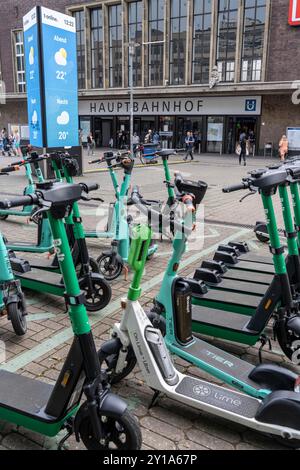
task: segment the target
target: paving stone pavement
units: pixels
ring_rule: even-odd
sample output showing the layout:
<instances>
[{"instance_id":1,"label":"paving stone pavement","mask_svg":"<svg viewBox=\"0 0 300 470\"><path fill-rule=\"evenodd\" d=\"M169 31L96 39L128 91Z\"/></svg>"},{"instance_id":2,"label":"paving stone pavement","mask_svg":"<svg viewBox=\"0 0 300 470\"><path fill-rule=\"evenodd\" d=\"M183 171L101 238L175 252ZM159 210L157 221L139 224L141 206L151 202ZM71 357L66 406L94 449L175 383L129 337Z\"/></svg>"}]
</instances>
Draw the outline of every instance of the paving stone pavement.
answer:
<instances>
[{"instance_id":1,"label":"paving stone pavement","mask_svg":"<svg viewBox=\"0 0 300 470\"><path fill-rule=\"evenodd\" d=\"M140 371L138 367L120 384L114 387L114 391L126 399L142 428L144 449L181 450L221 450L282 449L281 445L274 440L247 429L163 397L153 409L147 409L152 397L152 391L145 385ZM224 195L221 191L222 186L233 183L238 183L245 174L245 169L237 166L235 159L199 158L196 163L171 166L171 172L180 171L186 176L201 179L208 182L209 188L205 202L205 239L199 239L184 256L185 266L179 273L184 276L190 276L202 260L210 257L220 242L243 238L250 241L252 248L260 253L261 247L255 240L251 231L241 227L251 225L264 215L257 196L246 199L243 205L238 202L239 198L237 194ZM6 362L1 366L17 373L52 384L57 377L72 340L69 320L65 312L63 299L48 295L38 294L26 291L29 307L28 333L22 338L15 336L10 325L5 318L0 318L0 339L6 343ZM110 330L114 322L119 320L121 315L120 298L126 296L131 276L130 272L128 281L122 276L112 283L113 293L113 303L103 311L90 315L97 348L109 338ZM54 439L46 438L30 431L0 422L0 449L56 449L62 434ZM143 305L149 306L158 288L171 251L170 241L158 241L159 251L147 264L143 281L145 287L141 301ZM145 196L166 199L161 167L135 169L134 182L140 185ZM36 236L36 225L27 222L22 218L10 217L7 221L0 222L1 230L9 240L33 240ZM242 357L254 364L258 363L257 347L245 347L223 341L215 341L216 345ZM0 194L21 194L25 183L24 175L20 173L0 180ZM109 201L114 201L108 173L87 174L84 180L100 182L100 190L95 194ZM180 371L218 383L220 382L179 358L174 358L174 362ZM85 227L94 230L96 205L92 202L87 205L81 204ZM277 344L273 344L273 352L265 351L264 358L296 370L282 355ZM109 242L89 238L88 245L92 256L97 257ZM84 449L73 437L67 443L69 449ZM264 166L261 160L250 161L249 169ZM228 226L223 223L233 223L241 226ZM279 205L277 200L275 206L278 213ZM8 163L2 158L3 166ZM45 259L47 254L39 257Z\"/></svg>"}]
</instances>

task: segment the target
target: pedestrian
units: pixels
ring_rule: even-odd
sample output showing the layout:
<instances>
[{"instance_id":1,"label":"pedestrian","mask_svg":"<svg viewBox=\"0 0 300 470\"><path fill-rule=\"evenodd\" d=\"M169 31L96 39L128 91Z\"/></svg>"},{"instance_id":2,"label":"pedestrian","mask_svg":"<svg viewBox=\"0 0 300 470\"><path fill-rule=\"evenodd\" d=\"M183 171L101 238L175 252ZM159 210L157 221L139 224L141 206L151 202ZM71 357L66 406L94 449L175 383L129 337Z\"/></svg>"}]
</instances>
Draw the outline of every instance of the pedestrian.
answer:
<instances>
[{"instance_id":1,"label":"pedestrian","mask_svg":"<svg viewBox=\"0 0 300 470\"><path fill-rule=\"evenodd\" d=\"M195 160L194 159L193 153L194 149L195 140L192 132L187 132L187 134L185 140L186 150L186 154L184 160L187 161L189 156L191 157L191 161Z\"/></svg>"},{"instance_id":2,"label":"pedestrian","mask_svg":"<svg viewBox=\"0 0 300 470\"><path fill-rule=\"evenodd\" d=\"M247 136L245 132L243 131L240 135L239 144L240 142L240 147L241 151L239 157L239 164L241 165L243 158L244 164L245 167L247 165L246 160L247 142Z\"/></svg>"},{"instance_id":3,"label":"pedestrian","mask_svg":"<svg viewBox=\"0 0 300 470\"><path fill-rule=\"evenodd\" d=\"M132 139L133 149L134 153L135 152L140 143L140 138L137 133L138 132L134 132Z\"/></svg>"},{"instance_id":4,"label":"pedestrian","mask_svg":"<svg viewBox=\"0 0 300 470\"><path fill-rule=\"evenodd\" d=\"M109 140L109 148L112 149L113 149L114 142L112 136Z\"/></svg>"},{"instance_id":5,"label":"pedestrian","mask_svg":"<svg viewBox=\"0 0 300 470\"><path fill-rule=\"evenodd\" d=\"M1 132L2 141L3 151L4 152L8 151L7 150L8 142L8 134L6 128L3 128Z\"/></svg>"},{"instance_id":6,"label":"pedestrian","mask_svg":"<svg viewBox=\"0 0 300 470\"><path fill-rule=\"evenodd\" d=\"M250 130L249 135L249 143L250 151L249 149L250 154L254 157L255 156L256 142L256 138L255 134L253 130Z\"/></svg>"},{"instance_id":7,"label":"pedestrian","mask_svg":"<svg viewBox=\"0 0 300 470\"><path fill-rule=\"evenodd\" d=\"M90 154L94 155L94 140L92 132L90 130L90 132L87 137L88 156L90 156Z\"/></svg>"},{"instance_id":8,"label":"pedestrian","mask_svg":"<svg viewBox=\"0 0 300 470\"><path fill-rule=\"evenodd\" d=\"M154 131L153 136L153 140L152 138L153 144L158 145L160 142L160 136L158 132L156 131Z\"/></svg>"},{"instance_id":9,"label":"pedestrian","mask_svg":"<svg viewBox=\"0 0 300 470\"><path fill-rule=\"evenodd\" d=\"M288 150L289 146L288 140L286 135L283 135L279 143L279 154L281 161L285 161L286 158L288 154Z\"/></svg>"},{"instance_id":10,"label":"pedestrian","mask_svg":"<svg viewBox=\"0 0 300 470\"><path fill-rule=\"evenodd\" d=\"M20 138L19 131L16 129L14 132L14 149L17 156L22 157L22 154L20 146Z\"/></svg>"},{"instance_id":11,"label":"pedestrian","mask_svg":"<svg viewBox=\"0 0 300 470\"><path fill-rule=\"evenodd\" d=\"M149 129L148 132L145 137L144 143L147 144L152 143L153 139L153 134L151 129Z\"/></svg>"},{"instance_id":12,"label":"pedestrian","mask_svg":"<svg viewBox=\"0 0 300 470\"><path fill-rule=\"evenodd\" d=\"M82 147L83 139L83 131L80 127L78 134L79 134L79 143L80 147Z\"/></svg>"},{"instance_id":13,"label":"pedestrian","mask_svg":"<svg viewBox=\"0 0 300 470\"><path fill-rule=\"evenodd\" d=\"M126 149L127 147L127 137L125 131L122 131L121 137L121 141L120 148L122 149Z\"/></svg>"}]
</instances>

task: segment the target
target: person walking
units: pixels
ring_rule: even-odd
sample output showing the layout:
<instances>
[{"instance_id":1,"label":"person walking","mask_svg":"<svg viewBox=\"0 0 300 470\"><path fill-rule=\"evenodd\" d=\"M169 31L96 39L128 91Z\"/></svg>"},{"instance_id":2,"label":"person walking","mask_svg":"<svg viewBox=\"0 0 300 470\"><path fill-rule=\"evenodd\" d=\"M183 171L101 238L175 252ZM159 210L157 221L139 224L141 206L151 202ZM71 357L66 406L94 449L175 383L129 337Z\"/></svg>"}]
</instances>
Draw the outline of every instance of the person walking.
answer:
<instances>
[{"instance_id":1,"label":"person walking","mask_svg":"<svg viewBox=\"0 0 300 470\"><path fill-rule=\"evenodd\" d=\"M132 139L133 148L134 154L136 150L140 143L140 138L137 133L138 132L134 132Z\"/></svg>"},{"instance_id":2,"label":"person walking","mask_svg":"<svg viewBox=\"0 0 300 470\"><path fill-rule=\"evenodd\" d=\"M288 154L288 150L289 146L288 140L286 135L283 135L279 143L279 154L281 161L285 161L286 158Z\"/></svg>"},{"instance_id":3,"label":"person walking","mask_svg":"<svg viewBox=\"0 0 300 470\"><path fill-rule=\"evenodd\" d=\"M185 138L186 149L187 151L184 160L187 161L189 156L191 157L191 161L195 160L194 159L193 153L195 141L194 137L192 132L187 132L186 139Z\"/></svg>"},{"instance_id":4,"label":"person walking","mask_svg":"<svg viewBox=\"0 0 300 470\"><path fill-rule=\"evenodd\" d=\"M243 131L240 136L240 145L241 151L239 157L239 164L241 165L243 158L244 164L245 167L247 165L246 160L247 141L247 137L245 132Z\"/></svg>"},{"instance_id":5,"label":"person walking","mask_svg":"<svg viewBox=\"0 0 300 470\"><path fill-rule=\"evenodd\" d=\"M19 132L20 131L16 130L14 132L14 149L17 156L22 157L22 154L20 146L21 141Z\"/></svg>"},{"instance_id":6,"label":"person walking","mask_svg":"<svg viewBox=\"0 0 300 470\"><path fill-rule=\"evenodd\" d=\"M147 144L152 143L153 137L152 133L152 129L149 129L148 132L145 137L144 143Z\"/></svg>"},{"instance_id":7,"label":"person walking","mask_svg":"<svg viewBox=\"0 0 300 470\"><path fill-rule=\"evenodd\" d=\"M90 132L87 137L88 156L90 156L90 154L94 155L94 141L92 132Z\"/></svg>"}]
</instances>

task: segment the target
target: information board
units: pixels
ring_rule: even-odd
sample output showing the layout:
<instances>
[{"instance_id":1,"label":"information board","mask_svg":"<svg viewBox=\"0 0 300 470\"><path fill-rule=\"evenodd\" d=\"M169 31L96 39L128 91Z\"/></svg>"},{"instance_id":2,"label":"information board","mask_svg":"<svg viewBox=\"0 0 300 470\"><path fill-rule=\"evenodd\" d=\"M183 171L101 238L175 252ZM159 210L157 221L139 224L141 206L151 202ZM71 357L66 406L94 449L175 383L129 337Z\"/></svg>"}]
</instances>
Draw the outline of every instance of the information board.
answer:
<instances>
[{"instance_id":1,"label":"information board","mask_svg":"<svg viewBox=\"0 0 300 470\"><path fill-rule=\"evenodd\" d=\"M298 127L290 127L288 128L287 129L287 136L290 150L300 150L300 128Z\"/></svg>"},{"instance_id":2,"label":"information board","mask_svg":"<svg viewBox=\"0 0 300 470\"><path fill-rule=\"evenodd\" d=\"M78 102L76 32L75 18L43 7L36 7L23 18L25 47L26 71L26 77L28 96L28 117L30 129L30 143L37 147L57 148L62 147L71 147L79 145L78 121Z\"/></svg>"},{"instance_id":3,"label":"information board","mask_svg":"<svg viewBox=\"0 0 300 470\"><path fill-rule=\"evenodd\" d=\"M43 90L41 89L40 58L40 49L38 27L37 8L35 7L23 18L24 38L24 49L26 68L27 103L28 119L30 139L31 144L36 147L44 147L43 129L42 108L42 102Z\"/></svg>"}]
</instances>

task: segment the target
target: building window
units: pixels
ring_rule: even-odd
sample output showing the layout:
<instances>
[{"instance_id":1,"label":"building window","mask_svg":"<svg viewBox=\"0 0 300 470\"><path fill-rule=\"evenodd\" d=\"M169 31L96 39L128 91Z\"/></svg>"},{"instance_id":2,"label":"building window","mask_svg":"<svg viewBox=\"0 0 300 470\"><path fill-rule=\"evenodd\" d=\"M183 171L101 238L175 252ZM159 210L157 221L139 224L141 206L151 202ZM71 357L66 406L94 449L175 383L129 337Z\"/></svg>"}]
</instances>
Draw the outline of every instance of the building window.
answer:
<instances>
[{"instance_id":1,"label":"building window","mask_svg":"<svg viewBox=\"0 0 300 470\"><path fill-rule=\"evenodd\" d=\"M209 77L210 73L209 69L210 61L210 50L211 32L212 10L212 0L194 0L194 10L193 33L193 48L192 71L192 82L201 84L209 82Z\"/></svg>"},{"instance_id":2,"label":"building window","mask_svg":"<svg viewBox=\"0 0 300 470\"><path fill-rule=\"evenodd\" d=\"M264 0L245 0L244 22L243 37L242 59L241 81L260 81L262 78L262 65L264 42L266 7Z\"/></svg>"},{"instance_id":3,"label":"building window","mask_svg":"<svg viewBox=\"0 0 300 470\"><path fill-rule=\"evenodd\" d=\"M120 4L109 7L109 67L110 87L122 87L122 57L123 59L122 50L122 8Z\"/></svg>"},{"instance_id":4,"label":"building window","mask_svg":"<svg viewBox=\"0 0 300 470\"><path fill-rule=\"evenodd\" d=\"M233 82L235 75L235 56L236 52L237 30L238 6L239 0L219 0L218 15L218 31L217 54L217 63L221 81L226 82Z\"/></svg>"},{"instance_id":5,"label":"building window","mask_svg":"<svg viewBox=\"0 0 300 470\"><path fill-rule=\"evenodd\" d=\"M128 28L128 32L129 42L141 45L134 48L133 69L133 86L142 86L142 63L141 56L142 48L141 46L143 42L142 33L143 1L136 1L129 3L128 8L129 9L128 13L129 21ZM129 71L130 74L130 68Z\"/></svg>"},{"instance_id":6,"label":"building window","mask_svg":"<svg viewBox=\"0 0 300 470\"><path fill-rule=\"evenodd\" d=\"M149 28L148 30L149 42L156 42L164 40L164 0L149 0L149 9L148 22ZM156 86L163 85L164 51L164 43L159 44L150 44L148 47L148 54L149 86Z\"/></svg>"},{"instance_id":7,"label":"building window","mask_svg":"<svg viewBox=\"0 0 300 470\"><path fill-rule=\"evenodd\" d=\"M85 71L85 21L84 10L77 11L73 13L76 21L77 43L77 53L78 75L78 89L85 89L85 77L86 76Z\"/></svg>"},{"instance_id":8,"label":"building window","mask_svg":"<svg viewBox=\"0 0 300 470\"><path fill-rule=\"evenodd\" d=\"M25 68L24 51L24 40L22 31L14 31L14 39L15 61L15 65L16 87L16 91L23 94L26 90Z\"/></svg>"},{"instance_id":9,"label":"building window","mask_svg":"<svg viewBox=\"0 0 300 470\"><path fill-rule=\"evenodd\" d=\"M180 85L185 83L186 48L187 24L187 0L171 0L170 34L170 84L175 85Z\"/></svg>"},{"instance_id":10,"label":"building window","mask_svg":"<svg viewBox=\"0 0 300 470\"><path fill-rule=\"evenodd\" d=\"M96 8L91 10L91 70L92 88L103 88L103 16L101 8Z\"/></svg>"}]
</instances>

